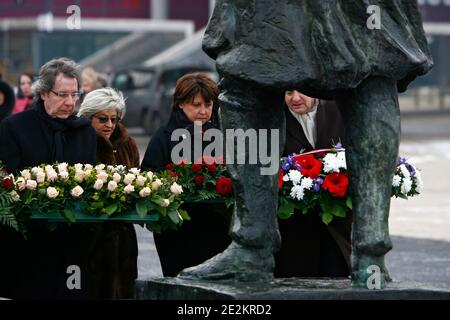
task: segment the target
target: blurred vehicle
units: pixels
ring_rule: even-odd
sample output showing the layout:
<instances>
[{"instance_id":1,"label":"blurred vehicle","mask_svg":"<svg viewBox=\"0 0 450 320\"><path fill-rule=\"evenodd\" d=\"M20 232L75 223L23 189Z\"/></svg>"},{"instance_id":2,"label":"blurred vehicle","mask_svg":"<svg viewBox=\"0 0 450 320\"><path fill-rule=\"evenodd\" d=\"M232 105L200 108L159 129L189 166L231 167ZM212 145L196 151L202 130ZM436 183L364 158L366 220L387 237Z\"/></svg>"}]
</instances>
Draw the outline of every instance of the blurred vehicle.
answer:
<instances>
[{"instance_id":1,"label":"blurred vehicle","mask_svg":"<svg viewBox=\"0 0 450 320\"><path fill-rule=\"evenodd\" d=\"M128 127L138 126L143 127L146 133L150 135L154 133L159 127L168 121L171 111L172 97L177 79L185 74L193 72L204 72L209 74L214 80L218 81L218 76L215 70L207 66L179 66L175 67L167 66L153 67L140 66L136 66L120 70L116 72L112 80L111 86L116 89L121 90L126 98L126 114L123 121L124 125Z\"/></svg>"}]
</instances>

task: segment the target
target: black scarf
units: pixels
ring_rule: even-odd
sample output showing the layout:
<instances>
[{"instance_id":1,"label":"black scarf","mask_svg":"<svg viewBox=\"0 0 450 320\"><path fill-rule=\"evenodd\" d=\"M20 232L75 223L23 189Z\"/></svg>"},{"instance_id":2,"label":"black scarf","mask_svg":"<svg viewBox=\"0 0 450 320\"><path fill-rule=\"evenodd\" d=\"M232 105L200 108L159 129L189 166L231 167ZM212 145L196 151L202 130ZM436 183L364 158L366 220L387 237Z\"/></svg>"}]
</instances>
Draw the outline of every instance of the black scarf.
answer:
<instances>
[{"instance_id":1,"label":"black scarf","mask_svg":"<svg viewBox=\"0 0 450 320\"><path fill-rule=\"evenodd\" d=\"M71 131L78 128L91 125L91 122L88 120L83 118L79 118L73 115L70 116L66 119L53 118L46 113L43 100L39 100L33 107L37 112L44 125L51 130L45 130L46 134L46 138L50 146L52 154L52 160L55 162L65 162L64 149L67 142L66 137L67 132Z\"/></svg>"}]
</instances>

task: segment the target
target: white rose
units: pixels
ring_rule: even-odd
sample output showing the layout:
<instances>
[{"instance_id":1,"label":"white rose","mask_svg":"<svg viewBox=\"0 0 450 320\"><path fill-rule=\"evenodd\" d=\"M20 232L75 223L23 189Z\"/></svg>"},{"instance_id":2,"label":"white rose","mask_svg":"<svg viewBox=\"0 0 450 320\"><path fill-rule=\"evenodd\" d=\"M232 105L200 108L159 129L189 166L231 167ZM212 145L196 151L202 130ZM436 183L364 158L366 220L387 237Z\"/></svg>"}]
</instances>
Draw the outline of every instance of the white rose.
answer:
<instances>
[{"instance_id":1,"label":"white rose","mask_svg":"<svg viewBox=\"0 0 450 320\"><path fill-rule=\"evenodd\" d=\"M131 168L129 171L135 175L139 175L140 171L138 168Z\"/></svg>"},{"instance_id":2,"label":"white rose","mask_svg":"<svg viewBox=\"0 0 450 320\"><path fill-rule=\"evenodd\" d=\"M10 194L12 198L13 201L16 202L20 201L20 197L18 193L17 192L13 190L13 191L10 192Z\"/></svg>"},{"instance_id":3,"label":"white rose","mask_svg":"<svg viewBox=\"0 0 450 320\"><path fill-rule=\"evenodd\" d=\"M71 191L71 195L75 198L77 198L83 194L84 190L79 186L74 187Z\"/></svg>"},{"instance_id":4,"label":"white rose","mask_svg":"<svg viewBox=\"0 0 450 320\"><path fill-rule=\"evenodd\" d=\"M117 183L119 183L121 180L121 175L117 173L114 173L113 176L113 181Z\"/></svg>"},{"instance_id":5,"label":"white rose","mask_svg":"<svg viewBox=\"0 0 450 320\"><path fill-rule=\"evenodd\" d=\"M178 195L182 193L183 191L182 187L175 182L171 185L170 190L174 195Z\"/></svg>"},{"instance_id":6,"label":"white rose","mask_svg":"<svg viewBox=\"0 0 450 320\"><path fill-rule=\"evenodd\" d=\"M19 190L19 191L23 191L26 187L26 182L24 178L23 177L19 177L16 181L16 184Z\"/></svg>"},{"instance_id":7,"label":"white rose","mask_svg":"<svg viewBox=\"0 0 450 320\"><path fill-rule=\"evenodd\" d=\"M110 172L114 172L115 170L114 166L110 165L107 166L107 171Z\"/></svg>"},{"instance_id":8,"label":"white rose","mask_svg":"<svg viewBox=\"0 0 450 320\"><path fill-rule=\"evenodd\" d=\"M133 192L135 191L134 186L133 186L129 184L125 186L124 191L124 192L128 194Z\"/></svg>"},{"instance_id":9,"label":"white rose","mask_svg":"<svg viewBox=\"0 0 450 320\"><path fill-rule=\"evenodd\" d=\"M136 184L139 186L144 186L145 183L147 179L147 177L139 175L136 180Z\"/></svg>"},{"instance_id":10,"label":"white rose","mask_svg":"<svg viewBox=\"0 0 450 320\"><path fill-rule=\"evenodd\" d=\"M75 171L82 171L83 169L83 164L78 163L74 165Z\"/></svg>"},{"instance_id":11,"label":"white rose","mask_svg":"<svg viewBox=\"0 0 450 320\"><path fill-rule=\"evenodd\" d=\"M48 187L46 192L48 197L51 198L56 198L59 194L58 190L56 188L52 187Z\"/></svg>"},{"instance_id":12,"label":"white rose","mask_svg":"<svg viewBox=\"0 0 450 320\"><path fill-rule=\"evenodd\" d=\"M59 175L60 179L64 181L68 180L69 176L69 173L66 171L62 171L62 172L60 171Z\"/></svg>"},{"instance_id":13,"label":"white rose","mask_svg":"<svg viewBox=\"0 0 450 320\"><path fill-rule=\"evenodd\" d=\"M84 167L84 171L88 170L92 170L93 168L94 167L90 164L85 164Z\"/></svg>"},{"instance_id":14,"label":"white rose","mask_svg":"<svg viewBox=\"0 0 450 320\"><path fill-rule=\"evenodd\" d=\"M20 175L26 179L24 180L30 180L31 178L31 174L29 170L27 168L26 170L22 170L20 173L22 174Z\"/></svg>"},{"instance_id":15,"label":"white rose","mask_svg":"<svg viewBox=\"0 0 450 320\"><path fill-rule=\"evenodd\" d=\"M152 184L152 189L156 191L157 190L158 190L161 185L162 185L162 183L160 179L156 179Z\"/></svg>"},{"instance_id":16,"label":"white rose","mask_svg":"<svg viewBox=\"0 0 450 320\"><path fill-rule=\"evenodd\" d=\"M47 172L47 181L52 182L56 180L57 180L58 175L56 171L52 169L48 171Z\"/></svg>"},{"instance_id":17,"label":"white rose","mask_svg":"<svg viewBox=\"0 0 450 320\"><path fill-rule=\"evenodd\" d=\"M66 163L62 163L57 166L59 173L66 172L67 170L68 164Z\"/></svg>"},{"instance_id":18,"label":"white rose","mask_svg":"<svg viewBox=\"0 0 450 320\"><path fill-rule=\"evenodd\" d=\"M108 186L107 185L108 190L112 192L116 190L115 189L117 188L117 183L114 181L109 181Z\"/></svg>"},{"instance_id":19,"label":"white rose","mask_svg":"<svg viewBox=\"0 0 450 320\"><path fill-rule=\"evenodd\" d=\"M103 183L104 183L101 179L97 179L95 182L93 187L95 188L93 189L99 190L103 187Z\"/></svg>"},{"instance_id":20,"label":"white rose","mask_svg":"<svg viewBox=\"0 0 450 320\"><path fill-rule=\"evenodd\" d=\"M92 171L92 169L86 169L85 171L84 169L84 174L85 178L91 175Z\"/></svg>"},{"instance_id":21,"label":"white rose","mask_svg":"<svg viewBox=\"0 0 450 320\"><path fill-rule=\"evenodd\" d=\"M126 170L126 167L122 165L117 165L115 169L117 171L122 171Z\"/></svg>"},{"instance_id":22,"label":"white rose","mask_svg":"<svg viewBox=\"0 0 450 320\"><path fill-rule=\"evenodd\" d=\"M27 180L26 183L26 188L30 190L35 190L37 186L37 182L34 180Z\"/></svg>"},{"instance_id":23,"label":"white rose","mask_svg":"<svg viewBox=\"0 0 450 320\"><path fill-rule=\"evenodd\" d=\"M147 178L148 176L149 180L152 180L153 178L153 172L152 171L148 171L147 174Z\"/></svg>"},{"instance_id":24,"label":"white rose","mask_svg":"<svg viewBox=\"0 0 450 320\"><path fill-rule=\"evenodd\" d=\"M168 199L164 199L162 205L162 207L168 207L170 203L170 200Z\"/></svg>"},{"instance_id":25,"label":"white rose","mask_svg":"<svg viewBox=\"0 0 450 320\"><path fill-rule=\"evenodd\" d=\"M36 175L37 175L38 172L43 172L43 170L39 167L33 167L31 170L32 173Z\"/></svg>"},{"instance_id":26,"label":"white rose","mask_svg":"<svg viewBox=\"0 0 450 320\"><path fill-rule=\"evenodd\" d=\"M99 171L101 172L97 172L97 179L99 179L103 181L104 182L106 182L108 178L108 173L107 173L104 171Z\"/></svg>"},{"instance_id":27,"label":"white rose","mask_svg":"<svg viewBox=\"0 0 450 320\"><path fill-rule=\"evenodd\" d=\"M80 183L84 180L85 174L85 172L81 170L79 170L77 169L75 173L75 177L74 175L75 182L76 181Z\"/></svg>"},{"instance_id":28,"label":"white rose","mask_svg":"<svg viewBox=\"0 0 450 320\"><path fill-rule=\"evenodd\" d=\"M46 165L44 170L46 171L44 172L53 171L54 170L52 166L50 165Z\"/></svg>"},{"instance_id":29,"label":"white rose","mask_svg":"<svg viewBox=\"0 0 450 320\"><path fill-rule=\"evenodd\" d=\"M149 196L151 193L151 189L148 187L146 187L142 189L139 193L140 197L144 198Z\"/></svg>"},{"instance_id":30,"label":"white rose","mask_svg":"<svg viewBox=\"0 0 450 320\"><path fill-rule=\"evenodd\" d=\"M36 174L36 179L38 183L43 183L45 180L45 173L42 171L38 171Z\"/></svg>"},{"instance_id":31,"label":"white rose","mask_svg":"<svg viewBox=\"0 0 450 320\"><path fill-rule=\"evenodd\" d=\"M126 174L123 181L125 185L126 183L127 185L131 184L134 181L135 177L135 175L133 174Z\"/></svg>"},{"instance_id":32,"label":"white rose","mask_svg":"<svg viewBox=\"0 0 450 320\"><path fill-rule=\"evenodd\" d=\"M100 165L96 165L95 168L97 171L101 171L104 170L105 166L105 164L98 164Z\"/></svg>"}]
</instances>

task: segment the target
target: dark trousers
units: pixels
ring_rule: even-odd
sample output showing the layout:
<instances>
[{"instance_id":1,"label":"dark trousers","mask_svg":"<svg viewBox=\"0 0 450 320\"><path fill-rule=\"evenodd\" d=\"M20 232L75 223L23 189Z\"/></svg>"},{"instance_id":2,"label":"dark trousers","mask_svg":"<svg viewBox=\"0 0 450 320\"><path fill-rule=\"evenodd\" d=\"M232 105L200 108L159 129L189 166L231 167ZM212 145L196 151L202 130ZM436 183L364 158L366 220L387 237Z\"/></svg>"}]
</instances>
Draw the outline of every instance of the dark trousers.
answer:
<instances>
[{"instance_id":1,"label":"dark trousers","mask_svg":"<svg viewBox=\"0 0 450 320\"><path fill-rule=\"evenodd\" d=\"M164 277L174 277L185 268L195 266L224 251L230 243L231 239L228 235L230 216L229 210L223 204L213 204L191 203L183 205L183 209L187 211L191 218L189 221L184 221L183 225L177 230L166 230L159 234L154 234L155 243L161 264Z\"/></svg>"}]
</instances>

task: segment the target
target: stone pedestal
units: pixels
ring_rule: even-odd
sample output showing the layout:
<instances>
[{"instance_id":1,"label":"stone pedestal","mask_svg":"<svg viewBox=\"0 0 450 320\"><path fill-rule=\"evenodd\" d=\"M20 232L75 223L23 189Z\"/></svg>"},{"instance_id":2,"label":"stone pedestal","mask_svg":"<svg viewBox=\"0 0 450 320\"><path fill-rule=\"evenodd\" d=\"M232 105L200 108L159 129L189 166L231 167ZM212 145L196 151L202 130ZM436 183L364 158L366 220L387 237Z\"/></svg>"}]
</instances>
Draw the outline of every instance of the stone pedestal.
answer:
<instances>
[{"instance_id":1,"label":"stone pedestal","mask_svg":"<svg viewBox=\"0 0 450 320\"><path fill-rule=\"evenodd\" d=\"M276 279L269 283L241 283L226 281L198 281L175 278L156 278L146 281L136 280L136 298L140 300L266 300L383 300L424 299L450 300L450 290L441 289L417 283L402 283L394 282L389 284L384 290L372 290L360 288L352 288L349 279L306 279L302 278Z\"/></svg>"}]
</instances>

